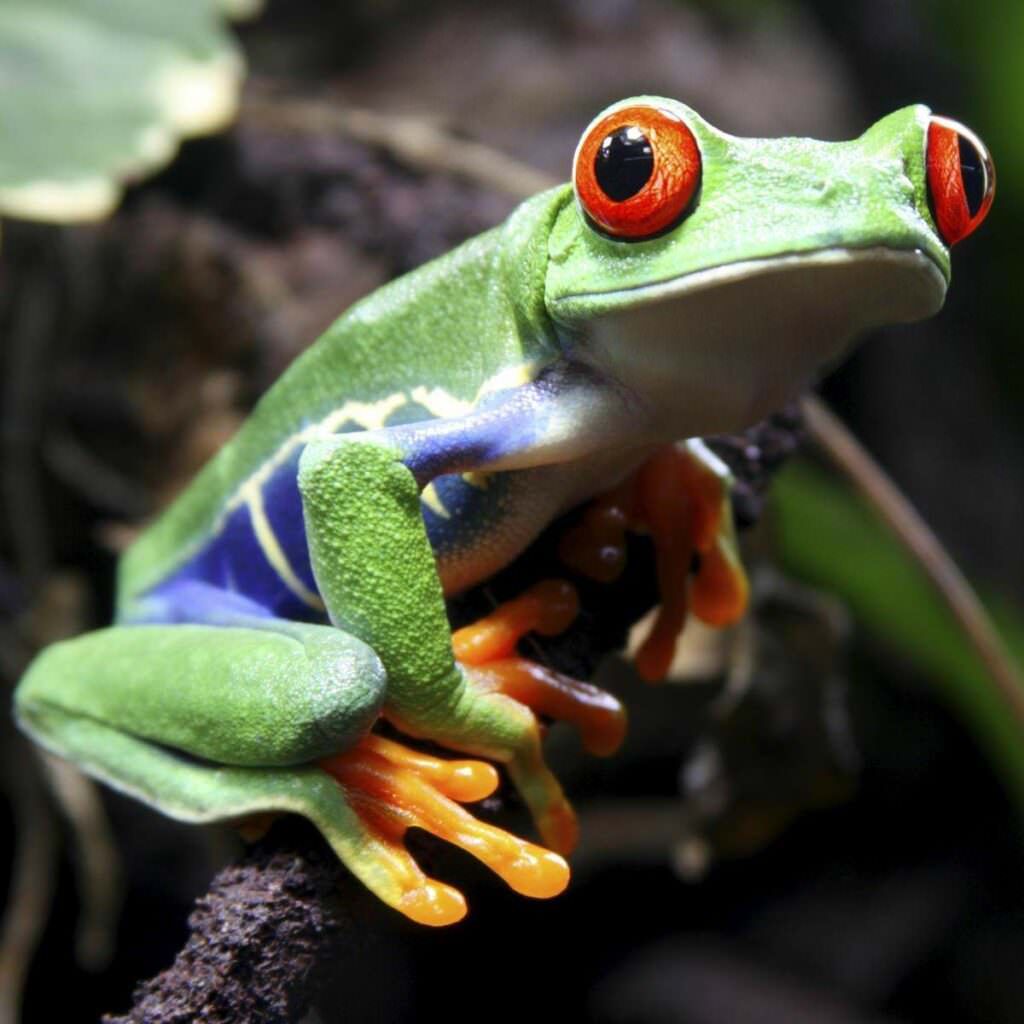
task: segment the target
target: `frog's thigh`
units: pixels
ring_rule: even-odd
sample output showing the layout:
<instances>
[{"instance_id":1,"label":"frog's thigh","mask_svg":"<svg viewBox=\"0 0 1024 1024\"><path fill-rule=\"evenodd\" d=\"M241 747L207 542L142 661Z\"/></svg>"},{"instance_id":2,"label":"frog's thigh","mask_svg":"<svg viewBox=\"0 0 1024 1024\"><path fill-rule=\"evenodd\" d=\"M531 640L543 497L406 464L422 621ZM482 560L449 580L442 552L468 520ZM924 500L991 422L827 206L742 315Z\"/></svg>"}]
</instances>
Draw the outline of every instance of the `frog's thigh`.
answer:
<instances>
[{"instance_id":1,"label":"frog's thigh","mask_svg":"<svg viewBox=\"0 0 1024 1024\"><path fill-rule=\"evenodd\" d=\"M300 764L347 749L369 730L381 707L385 688L384 668L372 650L359 640L331 627L270 619L251 627L226 627L192 624L115 626L51 646L34 661L16 693L17 712L24 725L48 747L90 764L95 758L80 748L79 737L86 723L97 723L220 764L269 767Z\"/></svg>"},{"instance_id":2,"label":"frog's thigh","mask_svg":"<svg viewBox=\"0 0 1024 1024\"><path fill-rule=\"evenodd\" d=\"M474 819L408 769L391 769L370 736L358 741L377 714L384 689L383 668L368 647L334 628L270 620L248 628L177 625L117 627L66 642L46 651L30 669L16 695L20 724L47 748L70 759L95 776L183 821L205 822L289 811L311 819L346 866L388 905L425 924L453 923L466 912L461 894L427 877L401 843L400 834L412 823L467 846L520 891L544 897L564 887L567 872L562 862ZM373 786L361 786L361 778L332 777L321 765L342 762L353 772L371 773ZM445 780L466 783L466 764L434 765L448 769ZM379 788L394 783L408 800L392 803ZM311 764L310 760L347 749L347 753Z\"/></svg>"}]
</instances>

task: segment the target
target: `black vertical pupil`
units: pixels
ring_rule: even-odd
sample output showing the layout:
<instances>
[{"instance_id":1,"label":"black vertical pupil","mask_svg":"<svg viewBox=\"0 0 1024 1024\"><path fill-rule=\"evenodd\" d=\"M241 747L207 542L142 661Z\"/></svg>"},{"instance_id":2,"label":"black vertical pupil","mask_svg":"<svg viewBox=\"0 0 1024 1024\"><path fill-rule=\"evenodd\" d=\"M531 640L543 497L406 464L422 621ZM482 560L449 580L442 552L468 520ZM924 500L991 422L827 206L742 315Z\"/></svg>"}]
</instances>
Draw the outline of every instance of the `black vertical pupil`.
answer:
<instances>
[{"instance_id":1,"label":"black vertical pupil","mask_svg":"<svg viewBox=\"0 0 1024 1024\"><path fill-rule=\"evenodd\" d=\"M976 215L980 209L984 200L987 187L987 177L982 157L972 142L963 135L958 135L960 167L969 212L972 217Z\"/></svg>"},{"instance_id":2,"label":"black vertical pupil","mask_svg":"<svg viewBox=\"0 0 1024 1024\"><path fill-rule=\"evenodd\" d=\"M615 201L623 201L637 194L650 178L654 167L654 154L650 142L640 129L634 126L625 126L608 135L602 142L594 160L594 172L598 185L609 198Z\"/></svg>"}]
</instances>

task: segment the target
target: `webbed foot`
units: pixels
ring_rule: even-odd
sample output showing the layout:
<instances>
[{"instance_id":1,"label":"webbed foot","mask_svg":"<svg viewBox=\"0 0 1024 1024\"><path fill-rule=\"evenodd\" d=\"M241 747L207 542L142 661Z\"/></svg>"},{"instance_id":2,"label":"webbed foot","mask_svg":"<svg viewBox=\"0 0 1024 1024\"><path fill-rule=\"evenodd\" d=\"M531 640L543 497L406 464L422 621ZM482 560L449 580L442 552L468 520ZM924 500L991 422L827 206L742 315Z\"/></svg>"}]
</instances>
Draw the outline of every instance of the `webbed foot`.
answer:
<instances>
[{"instance_id":1,"label":"webbed foot","mask_svg":"<svg viewBox=\"0 0 1024 1024\"><path fill-rule=\"evenodd\" d=\"M347 804L356 812L365 832L364 869L378 877L377 891L393 907L419 923L436 926L454 923L466 914L466 904L461 891L426 876L404 845L404 835L410 827L418 827L467 851L500 876L517 893L542 899L560 894L568 883L569 869L562 857L476 819L456 801L479 801L494 792L499 780L493 766L477 761L446 761L411 749L382 737L370 735L346 752L320 761L318 765L340 784Z\"/></svg>"},{"instance_id":2,"label":"webbed foot","mask_svg":"<svg viewBox=\"0 0 1024 1024\"><path fill-rule=\"evenodd\" d=\"M575 847L578 831L575 814L543 756L540 714L576 725L589 752L606 756L618 748L625 734L626 720L623 705L606 692L515 654L516 644L529 631L552 637L566 629L578 613L576 591L566 582L545 580L477 622L455 632L451 643L465 683L453 705L431 721L403 719L391 708L384 713L404 732L433 740L449 747L487 757L506 765L510 778L527 803L545 844L565 855Z\"/></svg>"},{"instance_id":3,"label":"webbed foot","mask_svg":"<svg viewBox=\"0 0 1024 1024\"><path fill-rule=\"evenodd\" d=\"M528 632L554 637L567 629L578 613L578 599L571 585L563 581L550 580L536 584L517 598L501 605L489 615L455 632L452 640L455 657L464 667L472 667L475 684L480 691L500 693L526 706L538 714L571 724L578 729L585 749L597 756L610 756L619 748L625 736L626 714L621 703L604 690L516 654L516 646Z\"/></svg>"},{"instance_id":4,"label":"webbed foot","mask_svg":"<svg viewBox=\"0 0 1024 1024\"><path fill-rule=\"evenodd\" d=\"M730 501L730 476L726 467L698 440L661 448L621 485L592 502L579 524L564 535L559 552L564 563L589 578L607 583L616 579L625 566L626 534L630 531L647 531L654 544L661 604L651 631L636 655L636 668L647 681L659 681L668 672L689 608L698 619L716 627L734 624L746 611L749 587L739 556ZM689 580L695 554L698 558L698 567Z\"/></svg>"}]
</instances>

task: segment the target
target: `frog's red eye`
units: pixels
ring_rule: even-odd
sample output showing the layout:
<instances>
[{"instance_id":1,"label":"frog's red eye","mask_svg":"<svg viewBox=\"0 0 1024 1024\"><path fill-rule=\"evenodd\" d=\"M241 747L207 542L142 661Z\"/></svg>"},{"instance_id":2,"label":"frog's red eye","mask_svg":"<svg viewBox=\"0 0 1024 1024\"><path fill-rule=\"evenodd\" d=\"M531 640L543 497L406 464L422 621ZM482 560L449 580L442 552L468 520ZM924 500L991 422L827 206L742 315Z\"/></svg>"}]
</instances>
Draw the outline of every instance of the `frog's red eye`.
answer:
<instances>
[{"instance_id":1,"label":"frog's red eye","mask_svg":"<svg viewBox=\"0 0 1024 1024\"><path fill-rule=\"evenodd\" d=\"M639 240L661 233L676 224L686 211L701 179L701 156L693 135L681 118L668 110L646 105L638 105L618 109L596 122L583 137L577 150L574 165L574 185L580 202L587 215L601 230L617 238Z\"/></svg>"},{"instance_id":2,"label":"frog's red eye","mask_svg":"<svg viewBox=\"0 0 1024 1024\"><path fill-rule=\"evenodd\" d=\"M991 205L995 189L994 165L986 148L973 132L951 119L934 116L930 120L927 145L927 173L930 204L939 232L946 243L951 246L973 232L985 218Z\"/></svg>"}]
</instances>

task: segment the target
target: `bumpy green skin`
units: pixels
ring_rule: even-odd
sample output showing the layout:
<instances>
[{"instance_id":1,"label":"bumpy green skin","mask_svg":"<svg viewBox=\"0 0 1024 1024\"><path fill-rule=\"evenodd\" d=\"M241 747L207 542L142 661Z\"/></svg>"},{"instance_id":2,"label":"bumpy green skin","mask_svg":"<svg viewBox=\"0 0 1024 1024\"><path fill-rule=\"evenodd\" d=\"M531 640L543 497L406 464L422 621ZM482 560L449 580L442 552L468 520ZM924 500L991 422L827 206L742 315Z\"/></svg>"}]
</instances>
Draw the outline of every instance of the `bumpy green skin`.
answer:
<instances>
[{"instance_id":1,"label":"bumpy green skin","mask_svg":"<svg viewBox=\"0 0 1024 1024\"><path fill-rule=\"evenodd\" d=\"M204 625L114 627L51 646L38 659L25 681L21 704L33 704L34 689L43 679L64 679L60 702L51 702L45 692L39 695L40 706L71 709L97 722L115 723L126 732L217 762L249 766L297 765L347 748L368 730L381 706L386 678L380 661L371 648L353 636L328 627L275 620L272 632L255 619L251 627L227 628ZM111 649L132 669L116 673L117 685L111 686ZM225 728L225 714L230 712L230 728Z\"/></svg>"},{"instance_id":2,"label":"bumpy green skin","mask_svg":"<svg viewBox=\"0 0 1024 1024\"><path fill-rule=\"evenodd\" d=\"M555 515L629 471L654 445L718 427L700 406L709 392L728 400L740 362L760 358L752 373L805 373L832 354L833 338L790 340L791 320L764 326L763 352L751 350L742 330L706 322L699 288L686 296L688 322L672 315L675 290L709 269L772 265L830 249L925 254L935 281L921 316L940 305L950 262L928 212L924 163L928 110L915 106L886 117L853 143L737 139L718 132L681 103L656 99L686 119L701 149L704 176L695 206L679 225L659 238L632 244L593 231L566 185L526 201L505 224L380 290L350 309L277 383L235 438L123 559L119 580L119 616L129 623L152 593L216 535L230 509L260 493L261 472L300 450L298 478L311 566L329 626L229 613L214 625L121 625L52 647L34 663L17 691L18 720L40 743L176 817L192 820L239 817L257 810L294 810L313 819L349 867L388 902L396 898L373 842L336 785L310 762L352 746L382 711L409 733L505 762L543 830L562 793L543 763L537 727L526 708L483 692L453 659L442 586L421 511L421 489L436 477L473 470L505 475L519 497L489 520L471 523L474 546L461 566L463 583L512 558ZM886 298L864 293L847 303L852 331L862 302L884 319ZM634 320L633 311L661 302L670 316ZM642 372L655 350L661 363L655 376ZM822 302L795 289L793 302ZM705 357L724 350L720 371Z\"/></svg>"},{"instance_id":3,"label":"bumpy green skin","mask_svg":"<svg viewBox=\"0 0 1024 1024\"><path fill-rule=\"evenodd\" d=\"M337 628L362 638L376 651L388 673L388 699L397 709L432 708L453 688L455 673L442 592L430 547L422 530L419 493L398 452L341 438L308 445L301 458L299 482L310 524L307 535L314 563L337 568L324 578L322 593ZM395 587L395 564L401 565L405 586ZM347 527L352 521L360 524L358 531Z\"/></svg>"},{"instance_id":4,"label":"bumpy green skin","mask_svg":"<svg viewBox=\"0 0 1024 1024\"><path fill-rule=\"evenodd\" d=\"M261 401L235 437L199 475L188 490L124 556L119 571L118 604L122 612L138 596L167 576L206 540L230 496L305 425L323 420L345 403L375 403L395 393L440 386L450 395L467 402L475 399L482 383L512 366L550 360L557 352L557 340L543 301L548 237L553 219L570 198L562 187L525 201L502 226L475 237L448 254L384 286L350 308L321 338L293 363Z\"/></svg>"}]
</instances>

